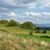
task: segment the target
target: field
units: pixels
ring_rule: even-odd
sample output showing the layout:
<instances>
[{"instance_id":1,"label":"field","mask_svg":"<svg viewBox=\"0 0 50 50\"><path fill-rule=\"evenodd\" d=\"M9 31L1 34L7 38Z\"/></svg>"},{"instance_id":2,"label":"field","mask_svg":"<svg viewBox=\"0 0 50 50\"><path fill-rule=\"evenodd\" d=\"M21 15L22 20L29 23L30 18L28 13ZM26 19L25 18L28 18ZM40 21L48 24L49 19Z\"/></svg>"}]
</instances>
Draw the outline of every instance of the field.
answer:
<instances>
[{"instance_id":1,"label":"field","mask_svg":"<svg viewBox=\"0 0 50 50\"><path fill-rule=\"evenodd\" d=\"M39 36L47 36L45 35L50 36L50 31L47 31L47 34L39 33L35 33L34 30L26 29L21 28L16 26L8 27L3 26L5 25L0 24L0 32L4 32L12 34L18 37L27 38L33 38L34 40L34 38L39 40L43 40L47 42L50 42L50 39L48 38L43 38ZM33 31L33 35L29 35L30 30L31 31Z\"/></svg>"},{"instance_id":2,"label":"field","mask_svg":"<svg viewBox=\"0 0 50 50\"><path fill-rule=\"evenodd\" d=\"M50 31L47 31L47 33L46 34L43 34L43 33L35 33L35 31L34 30L30 30L30 29L24 29L24 28L21 28L16 26L12 26L12 27L6 27L6 26L4 26L4 25L0 24L0 38L2 33L3 34L3 37L2 38L5 38L6 39L7 38L7 40L11 42L10 39L11 39L11 37L9 37L10 39L8 39L8 35L14 36L12 37L12 41L14 41L13 44L15 43L16 44L16 43L21 46L17 46L15 45L16 48L18 48L18 49L14 49L14 50L20 50L20 49L22 50L50 50L50 38L44 38L40 36L46 36L47 35L47 36L50 36ZM33 35L31 35L29 34L30 31L33 31ZM34 46L30 45L33 44L32 42L34 42ZM46 44L41 44L43 42L43 43L46 43ZM4 37L4 34L6 34L5 37ZM46 44L49 44L46 46ZM1 43L0 45L3 44ZM4 48L0 49L1 50ZM27 41L27 43L25 41ZM29 45L27 46L27 44ZM6 48L5 50L7 50ZM18 44L19 41L19 44ZM22 44L22 47L21 47ZM13 38L13 37L15 37ZM3 40L3 41L5 41ZM28 48L28 47L30 47ZM17 39L16 39L17 38ZM7 42L7 41L6 41ZM6 44L7 45L7 44ZM27 47L26 46L27 46ZM20 49L19 48L20 48ZM21 48L22 48L22 49ZM10 50L10 49L9 50Z\"/></svg>"}]
</instances>

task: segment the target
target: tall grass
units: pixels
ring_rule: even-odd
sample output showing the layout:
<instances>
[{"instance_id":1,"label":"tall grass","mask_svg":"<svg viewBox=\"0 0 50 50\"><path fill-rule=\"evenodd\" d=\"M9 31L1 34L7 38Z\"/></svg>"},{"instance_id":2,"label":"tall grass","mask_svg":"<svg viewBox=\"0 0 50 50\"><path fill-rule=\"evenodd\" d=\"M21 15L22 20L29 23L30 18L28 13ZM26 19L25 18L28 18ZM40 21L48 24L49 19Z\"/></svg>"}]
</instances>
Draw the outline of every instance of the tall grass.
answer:
<instances>
[{"instance_id":1,"label":"tall grass","mask_svg":"<svg viewBox=\"0 0 50 50\"><path fill-rule=\"evenodd\" d=\"M50 42L49 44L47 43L49 45L45 46L45 44L43 44L41 45L42 42L32 38L33 36L32 34L31 36L29 35L25 36L27 35L19 35L19 34L15 36L15 35L8 33L0 33L0 50L46 50L50 49ZM44 43L46 43L45 40ZM20 36L22 37L19 37ZM29 38L28 39L28 37L29 37Z\"/></svg>"}]
</instances>

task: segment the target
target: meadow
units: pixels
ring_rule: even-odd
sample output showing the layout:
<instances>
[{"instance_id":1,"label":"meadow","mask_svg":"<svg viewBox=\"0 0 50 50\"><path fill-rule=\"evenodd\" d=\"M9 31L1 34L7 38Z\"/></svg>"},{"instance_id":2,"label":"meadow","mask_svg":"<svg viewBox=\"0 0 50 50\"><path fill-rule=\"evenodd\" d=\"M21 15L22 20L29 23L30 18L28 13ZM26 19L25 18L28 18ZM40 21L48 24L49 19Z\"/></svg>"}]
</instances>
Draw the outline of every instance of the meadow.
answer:
<instances>
[{"instance_id":1,"label":"meadow","mask_svg":"<svg viewBox=\"0 0 50 50\"><path fill-rule=\"evenodd\" d=\"M41 33L36 33L35 30L32 30L32 29L21 28L20 26L11 26L11 27L7 27L7 26L5 26L4 24L0 24L0 41L1 43L0 43L0 50L12 50L13 49L13 50L50 50L50 38L45 38L40 36L50 36L50 31L47 31L47 33L46 34L41 32ZM30 35L30 32L33 31L32 35ZM5 48L7 48L5 49ZM12 48L10 49L10 48ZM42 31L42 30L41 31ZM9 45L8 44L9 44ZM11 44L11 45L10 45ZM8 46L7 45L8 45ZM10 46L10 47L9 47ZM4 49L3 49L4 48Z\"/></svg>"},{"instance_id":2,"label":"meadow","mask_svg":"<svg viewBox=\"0 0 50 50\"><path fill-rule=\"evenodd\" d=\"M50 42L50 38L44 38L40 36L50 36L50 31L46 31L48 32L46 34L42 33L35 33L35 31L34 30L21 28L17 26L7 27L1 24L0 25L0 32L4 32L2 33L6 32L14 35L18 37L26 38L27 39L32 39L30 38L35 39L37 39L41 41L43 40L47 42ZM33 31L33 34L31 35L28 33L31 31Z\"/></svg>"}]
</instances>

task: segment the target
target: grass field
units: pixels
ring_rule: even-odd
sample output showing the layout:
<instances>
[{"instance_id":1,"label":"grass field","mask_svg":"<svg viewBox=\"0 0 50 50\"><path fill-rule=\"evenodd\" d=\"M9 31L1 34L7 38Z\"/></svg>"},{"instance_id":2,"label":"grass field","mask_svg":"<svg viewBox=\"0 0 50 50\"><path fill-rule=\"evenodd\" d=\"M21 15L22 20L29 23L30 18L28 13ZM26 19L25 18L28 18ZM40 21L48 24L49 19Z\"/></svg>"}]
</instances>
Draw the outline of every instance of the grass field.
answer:
<instances>
[{"instance_id":1,"label":"grass field","mask_svg":"<svg viewBox=\"0 0 50 50\"><path fill-rule=\"evenodd\" d=\"M5 25L0 24L0 50L12 50L12 49L15 50L50 50L50 38L44 38L40 36L47 36L45 35L50 36L50 30L49 32L48 30L46 34L40 33L35 33L35 31L34 30L26 29L21 28L16 26L9 27L3 26ZM33 31L33 34L31 35L28 33L31 31ZM41 43L42 43L42 44L41 45ZM10 47L9 48L9 46L10 46ZM5 49L3 49L3 48L4 48Z\"/></svg>"},{"instance_id":2,"label":"grass field","mask_svg":"<svg viewBox=\"0 0 50 50\"><path fill-rule=\"evenodd\" d=\"M50 36L50 31L47 31L47 34L39 33L35 33L34 30L26 29L21 28L16 26L9 27L5 27L5 26L0 24L0 32L6 32L14 35L18 37L26 38L27 39L28 38L29 39L33 38L31 39L37 39L41 41L43 40L47 42L50 42L50 38L43 38L39 36L47 36L45 35ZM33 35L29 35L30 30L31 31L33 31Z\"/></svg>"},{"instance_id":3,"label":"grass field","mask_svg":"<svg viewBox=\"0 0 50 50\"><path fill-rule=\"evenodd\" d=\"M36 39L40 41L45 41L50 43L50 38L43 38L39 36L35 35L31 35L25 34L16 34L17 38L18 37L29 39Z\"/></svg>"}]
</instances>

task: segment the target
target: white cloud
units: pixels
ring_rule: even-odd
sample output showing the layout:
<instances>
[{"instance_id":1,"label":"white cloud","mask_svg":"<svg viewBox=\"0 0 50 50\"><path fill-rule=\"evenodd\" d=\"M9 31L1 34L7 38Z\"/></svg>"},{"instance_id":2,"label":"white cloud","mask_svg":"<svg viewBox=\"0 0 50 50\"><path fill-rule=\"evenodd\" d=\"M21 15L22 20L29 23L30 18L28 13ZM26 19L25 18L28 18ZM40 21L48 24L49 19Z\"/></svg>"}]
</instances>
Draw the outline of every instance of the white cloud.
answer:
<instances>
[{"instance_id":1,"label":"white cloud","mask_svg":"<svg viewBox=\"0 0 50 50\"><path fill-rule=\"evenodd\" d=\"M35 8L36 6L36 2L35 4L34 0L29 1L31 0L26 1L28 0L0 0L0 7L3 7L9 9L14 9L12 10L16 9L25 8L23 9L30 8Z\"/></svg>"},{"instance_id":2,"label":"white cloud","mask_svg":"<svg viewBox=\"0 0 50 50\"><path fill-rule=\"evenodd\" d=\"M50 17L50 12L43 12L40 14L49 15Z\"/></svg>"},{"instance_id":3,"label":"white cloud","mask_svg":"<svg viewBox=\"0 0 50 50\"><path fill-rule=\"evenodd\" d=\"M0 13L9 12L9 10L7 8L1 7L0 8Z\"/></svg>"},{"instance_id":4,"label":"white cloud","mask_svg":"<svg viewBox=\"0 0 50 50\"><path fill-rule=\"evenodd\" d=\"M0 4L10 6L15 6L17 4L13 1L15 0L0 0Z\"/></svg>"},{"instance_id":5,"label":"white cloud","mask_svg":"<svg viewBox=\"0 0 50 50\"><path fill-rule=\"evenodd\" d=\"M34 12L25 12L24 14L27 16L36 16L41 14L42 13Z\"/></svg>"},{"instance_id":6,"label":"white cloud","mask_svg":"<svg viewBox=\"0 0 50 50\"><path fill-rule=\"evenodd\" d=\"M35 8L36 7L36 3L32 2L27 4L21 4L17 6L21 6L27 8Z\"/></svg>"},{"instance_id":7,"label":"white cloud","mask_svg":"<svg viewBox=\"0 0 50 50\"><path fill-rule=\"evenodd\" d=\"M50 2L48 2L43 5L46 7L50 7Z\"/></svg>"},{"instance_id":8,"label":"white cloud","mask_svg":"<svg viewBox=\"0 0 50 50\"><path fill-rule=\"evenodd\" d=\"M13 12L9 12L11 13L6 13L8 14L6 15L12 17L10 16L15 16L17 15Z\"/></svg>"},{"instance_id":9,"label":"white cloud","mask_svg":"<svg viewBox=\"0 0 50 50\"><path fill-rule=\"evenodd\" d=\"M46 18L50 18L50 12L48 10L44 10L47 12L41 12L45 9L42 8L50 8L50 0L0 0L0 14L1 18L0 19L20 19L22 21L21 19L24 19L29 20L27 19L32 20L32 22L34 18L34 20L38 19L39 21L44 19ZM20 14L16 14L16 12L18 13ZM32 11L33 11L35 12L30 12ZM23 12L24 14L24 15L22 14ZM40 8L40 9L39 10L39 8ZM37 19L37 17L38 17L38 18ZM30 19L30 18L31 18L32 19ZM40 20L39 19L40 17ZM26 11L27 11L27 12L26 12ZM29 11L29 12L28 12L28 11ZM24 13L24 12L25 12L25 13Z\"/></svg>"},{"instance_id":10,"label":"white cloud","mask_svg":"<svg viewBox=\"0 0 50 50\"><path fill-rule=\"evenodd\" d=\"M39 8L50 8L50 0L37 0L37 3L42 5L39 6Z\"/></svg>"},{"instance_id":11,"label":"white cloud","mask_svg":"<svg viewBox=\"0 0 50 50\"><path fill-rule=\"evenodd\" d=\"M50 12L25 12L24 14L25 16L34 17L41 17L39 18L43 17L41 18L48 17L50 16Z\"/></svg>"}]
</instances>

